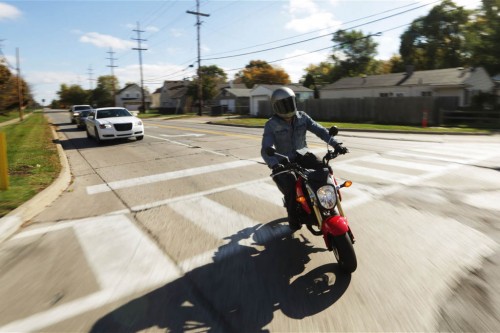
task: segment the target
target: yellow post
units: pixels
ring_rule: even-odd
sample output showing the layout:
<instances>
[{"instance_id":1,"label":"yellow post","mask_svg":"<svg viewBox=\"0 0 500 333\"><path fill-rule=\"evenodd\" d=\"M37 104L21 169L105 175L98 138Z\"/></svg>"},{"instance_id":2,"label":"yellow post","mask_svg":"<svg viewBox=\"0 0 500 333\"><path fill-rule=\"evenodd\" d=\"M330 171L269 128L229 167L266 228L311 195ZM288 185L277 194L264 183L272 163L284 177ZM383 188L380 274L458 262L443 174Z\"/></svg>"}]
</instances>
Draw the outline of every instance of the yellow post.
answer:
<instances>
[{"instance_id":1,"label":"yellow post","mask_svg":"<svg viewBox=\"0 0 500 333\"><path fill-rule=\"evenodd\" d=\"M7 190L9 186L8 170L7 151L7 146L6 137L4 132L0 132L0 190Z\"/></svg>"}]
</instances>

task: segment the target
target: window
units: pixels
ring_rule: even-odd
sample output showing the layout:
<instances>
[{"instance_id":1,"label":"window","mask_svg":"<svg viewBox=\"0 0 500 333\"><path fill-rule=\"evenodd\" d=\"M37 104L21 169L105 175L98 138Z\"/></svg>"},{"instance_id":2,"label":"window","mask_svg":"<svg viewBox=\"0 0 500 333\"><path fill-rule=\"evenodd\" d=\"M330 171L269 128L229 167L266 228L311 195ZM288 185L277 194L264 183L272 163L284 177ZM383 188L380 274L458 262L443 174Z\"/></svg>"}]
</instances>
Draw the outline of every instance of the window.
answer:
<instances>
[{"instance_id":1,"label":"window","mask_svg":"<svg viewBox=\"0 0 500 333\"><path fill-rule=\"evenodd\" d=\"M421 94L421 96L432 96L432 92L430 91L422 91Z\"/></svg>"},{"instance_id":2,"label":"window","mask_svg":"<svg viewBox=\"0 0 500 333\"><path fill-rule=\"evenodd\" d=\"M393 97L393 93L391 92L387 93L381 93L380 92L379 97Z\"/></svg>"}]
</instances>

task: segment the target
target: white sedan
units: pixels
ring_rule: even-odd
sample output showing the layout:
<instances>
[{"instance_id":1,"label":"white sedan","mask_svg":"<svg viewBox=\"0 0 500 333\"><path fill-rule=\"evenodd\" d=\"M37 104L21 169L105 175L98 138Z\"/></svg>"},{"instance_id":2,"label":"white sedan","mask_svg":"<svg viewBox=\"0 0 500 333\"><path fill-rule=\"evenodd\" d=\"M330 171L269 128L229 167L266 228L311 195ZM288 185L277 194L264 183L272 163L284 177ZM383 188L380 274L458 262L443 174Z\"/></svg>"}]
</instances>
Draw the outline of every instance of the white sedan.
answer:
<instances>
[{"instance_id":1,"label":"white sedan","mask_svg":"<svg viewBox=\"0 0 500 333\"><path fill-rule=\"evenodd\" d=\"M88 116L86 120L86 130L88 138L94 137L98 143L102 140L109 140L134 137L138 140L142 140L144 136L144 127L142 121L138 118L132 115L127 109L120 107L95 108Z\"/></svg>"}]
</instances>

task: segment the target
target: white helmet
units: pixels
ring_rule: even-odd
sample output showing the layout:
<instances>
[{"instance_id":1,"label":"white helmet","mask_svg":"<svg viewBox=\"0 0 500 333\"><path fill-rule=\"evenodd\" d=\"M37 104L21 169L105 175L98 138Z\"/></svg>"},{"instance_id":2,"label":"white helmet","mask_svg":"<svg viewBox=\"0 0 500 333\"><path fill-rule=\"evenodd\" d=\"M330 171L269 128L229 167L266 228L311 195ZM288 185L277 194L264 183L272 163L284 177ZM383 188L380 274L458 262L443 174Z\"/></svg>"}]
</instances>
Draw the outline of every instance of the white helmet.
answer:
<instances>
[{"instance_id":1,"label":"white helmet","mask_svg":"<svg viewBox=\"0 0 500 333\"><path fill-rule=\"evenodd\" d=\"M296 113L297 109L296 105L295 94L290 88L286 87L277 88L273 93L271 97L271 103L274 113L283 118L287 119L293 117Z\"/></svg>"}]
</instances>

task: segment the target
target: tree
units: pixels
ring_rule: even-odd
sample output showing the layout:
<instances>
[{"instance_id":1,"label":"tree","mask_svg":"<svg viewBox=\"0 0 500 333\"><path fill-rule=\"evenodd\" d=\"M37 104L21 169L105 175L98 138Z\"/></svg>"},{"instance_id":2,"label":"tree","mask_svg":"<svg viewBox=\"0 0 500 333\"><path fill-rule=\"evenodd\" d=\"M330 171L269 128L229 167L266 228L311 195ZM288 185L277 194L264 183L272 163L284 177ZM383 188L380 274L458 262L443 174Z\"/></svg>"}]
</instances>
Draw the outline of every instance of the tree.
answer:
<instances>
[{"instance_id":1,"label":"tree","mask_svg":"<svg viewBox=\"0 0 500 333\"><path fill-rule=\"evenodd\" d=\"M119 89L118 79L115 76L107 75L98 77L98 82L96 88L92 91L91 96L92 104L100 107L113 106L115 105L114 92Z\"/></svg>"},{"instance_id":2,"label":"tree","mask_svg":"<svg viewBox=\"0 0 500 333\"><path fill-rule=\"evenodd\" d=\"M18 89L20 80L22 95L22 102L21 100L22 107L29 105L33 100L30 87L24 79L20 78L16 75L12 74L8 67L1 62L0 63L0 111L6 110L10 110L14 109L19 108L19 93Z\"/></svg>"},{"instance_id":3,"label":"tree","mask_svg":"<svg viewBox=\"0 0 500 333\"><path fill-rule=\"evenodd\" d=\"M257 84L279 84L283 85L291 83L289 75L281 68L272 66L265 61L261 60L252 60L244 69L235 74L235 83L244 83L247 88L251 88Z\"/></svg>"},{"instance_id":4,"label":"tree","mask_svg":"<svg viewBox=\"0 0 500 333\"><path fill-rule=\"evenodd\" d=\"M471 65L476 66L482 66L492 75L500 74L500 0L482 0L482 6L478 12L475 19L470 25L467 36L468 48L471 53Z\"/></svg>"},{"instance_id":5,"label":"tree","mask_svg":"<svg viewBox=\"0 0 500 333\"><path fill-rule=\"evenodd\" d=\"M77 104L88 104L90 95L89 91L85 90L79 85L74 84L70 86L65 84L61 84L60 89L57 93L59 97L60 104L66 107Z\"/></svg>"},{"instance_id":6,"label":"tree","mask_svg":"<svg viewBox=\"0 0 500 333\"><path fill-rule=\"evenodd\" d=\"M200 72L202 80L202 92L203 100L205 101L213 99L218 92L218 84L227 82L227 75L224 70L215 65L208 66L200 66ZM188 90L187 95L192 97L197 100L198 98L198 89L199 79L197 78L188 86Z\"/></svg>"},{"instance_id":7,"label":"tree","mask_svg":"<svg viewBox=\"0 0 500 333\"><path fill-rule=\"evenodd\" d=\"M334 35L332 40L335 44L332 58L334 62L334 67L331 74L330 80L333 82L343 77L351 77L366 74L375 74L373 63L375 61L376 49L378 45L371 36L365 35L360 31L353 30L351 31L338 30Z\"/></svg>"},{"instance_id":8,"label":"tree","mask_svg":"<svg viewBox=\"0 0 500 333\"><path fill-rule=\"evenodd\" d=\"M405 64L412 64L416 70L426 70L446 68L464 66L468 61L468 55L465 41L466 27L471 11L466 10L462 7L458 6L451 0L444 0L442 3L432 8L428 15L414 20L410 26L401 36L400 53Z\"/></svg>"}]
</instances>

